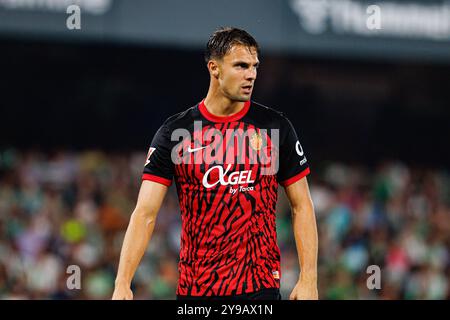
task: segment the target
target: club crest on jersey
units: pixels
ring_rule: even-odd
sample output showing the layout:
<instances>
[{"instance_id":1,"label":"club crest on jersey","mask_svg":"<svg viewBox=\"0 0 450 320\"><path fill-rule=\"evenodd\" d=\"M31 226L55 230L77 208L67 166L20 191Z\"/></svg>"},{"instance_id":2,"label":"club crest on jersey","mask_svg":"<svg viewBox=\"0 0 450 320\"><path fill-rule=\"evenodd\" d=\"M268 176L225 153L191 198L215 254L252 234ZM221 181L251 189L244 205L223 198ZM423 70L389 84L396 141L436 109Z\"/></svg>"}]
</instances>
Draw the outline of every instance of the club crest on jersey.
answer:
<instances>
[{"instance_id":1,"label":"club crest on jersey","mask_svg":"<svg viewBox=\"0 0 450 320\"><path fill-rule=\"evenodd\" d=\"M250 141L250 146L251 146L253 150L258 151L261 149L263 143L263 139L260 133L255 133L251 136Z\"/></svg>"},{"instance_id":2,"label":"club crest on jersey","mask_svg":"<svg viewBox=\"0 0 450 320\"><path fill-rule=\"evenodd\" d=\"M152 154L156 149L157 148L151 147L150 146L147 156L145 166L147 166L150 162L150 158Z\"/></svg>"}]
</instances>

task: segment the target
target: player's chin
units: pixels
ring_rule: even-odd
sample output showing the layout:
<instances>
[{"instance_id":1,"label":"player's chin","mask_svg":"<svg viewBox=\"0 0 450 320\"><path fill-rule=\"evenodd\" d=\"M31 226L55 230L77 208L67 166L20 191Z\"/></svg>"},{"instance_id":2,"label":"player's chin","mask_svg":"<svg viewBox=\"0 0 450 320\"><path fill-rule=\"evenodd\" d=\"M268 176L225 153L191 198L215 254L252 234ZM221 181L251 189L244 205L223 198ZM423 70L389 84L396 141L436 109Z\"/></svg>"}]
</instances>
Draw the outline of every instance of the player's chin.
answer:
<instances>
[{"instance_id":1,"label":"player's chin","mask_svg":"<svg viewBox=\"0 0 450 320\"><path fill-rule=\"evenodd\" d=\"M246 94L248 93L236 95L235 99L233 100L241 102L246 102L250 100L251 98L251 91L250 93Z\"/></svg>"}]
</instances>

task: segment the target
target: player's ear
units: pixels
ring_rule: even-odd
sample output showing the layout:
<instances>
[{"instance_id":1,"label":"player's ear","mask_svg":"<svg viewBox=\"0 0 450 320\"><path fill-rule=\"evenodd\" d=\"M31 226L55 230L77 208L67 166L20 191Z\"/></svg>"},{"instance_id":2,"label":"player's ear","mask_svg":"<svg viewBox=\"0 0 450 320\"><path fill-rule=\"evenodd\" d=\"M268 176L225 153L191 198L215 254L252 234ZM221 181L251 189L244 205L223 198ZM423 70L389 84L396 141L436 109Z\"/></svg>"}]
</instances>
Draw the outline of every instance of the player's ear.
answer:
<instances>
[{"instance_id":1,"label":"player's ear","mask_svg":"<svg viewBox=\"0 0 450 320\"><path fill-rule=\"evenodd\" d=\"M219 76L219 67L217 61L213 60L210 60L208 63L208 68L211 75L217 79Z\"/></svg>"}]
</instances>

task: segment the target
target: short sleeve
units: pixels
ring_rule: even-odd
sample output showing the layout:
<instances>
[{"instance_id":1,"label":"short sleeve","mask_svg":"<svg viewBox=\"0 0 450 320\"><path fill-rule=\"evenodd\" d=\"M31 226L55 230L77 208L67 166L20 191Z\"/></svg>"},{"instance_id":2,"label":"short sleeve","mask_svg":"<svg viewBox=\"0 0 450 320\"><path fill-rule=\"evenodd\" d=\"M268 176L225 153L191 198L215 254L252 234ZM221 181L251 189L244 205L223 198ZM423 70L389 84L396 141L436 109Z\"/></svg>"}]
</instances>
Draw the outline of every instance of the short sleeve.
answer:
<instances>
[{"instance_id":1,"label":"short sleeve","mask_svg":"<svg viewBox=\"0 0 450 320\"><path fill-rule=\"evenodd\" d=\"M154 137L149 148L144 169L143 171L142 180L148 180L160 183L167 186L170 186L172 182L174 171L174 165L171 159L171 142L168 128L164 125L159 128Z\"/></svg>"},{"instance_id":2,"label":"short sleeve","mask_svg":"<svg viewBox=\"0 0 450 320\"><path fill-rule=\"evenodd\" d=\"M306 176L310 173L309 165L303 148L300 142L294 127L290 121L283 116L280 131L280 143L279 170L277 175L277 179L281 185L285 187L296 182Z\"/></svg>"}]
</instances>

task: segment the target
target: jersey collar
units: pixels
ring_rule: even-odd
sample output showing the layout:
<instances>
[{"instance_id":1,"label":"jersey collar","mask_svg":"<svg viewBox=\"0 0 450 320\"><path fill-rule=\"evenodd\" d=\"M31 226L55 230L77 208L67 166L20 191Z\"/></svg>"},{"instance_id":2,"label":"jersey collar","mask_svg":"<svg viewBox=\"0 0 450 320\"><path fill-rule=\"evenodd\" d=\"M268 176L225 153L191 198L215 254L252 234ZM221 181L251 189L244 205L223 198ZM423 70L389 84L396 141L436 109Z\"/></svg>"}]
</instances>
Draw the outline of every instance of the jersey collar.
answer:
<instances>
[{"instance_id":1,"label":"jersey collar","mask_svg":"<svg viewBox=\"0 0 450 320\"><path fill-rule=\"evenodd\" d=\"M250 107L251 102L250 101L246 101L243 108L238 112L234 114L227 116L218 116L213 114L208 111L204 103L204 98L199 104L199 110L202 115L208 120L214 122L229 122L236 121L240 119L245 116L248 111Z\"/></svg>"}]
</instances>

